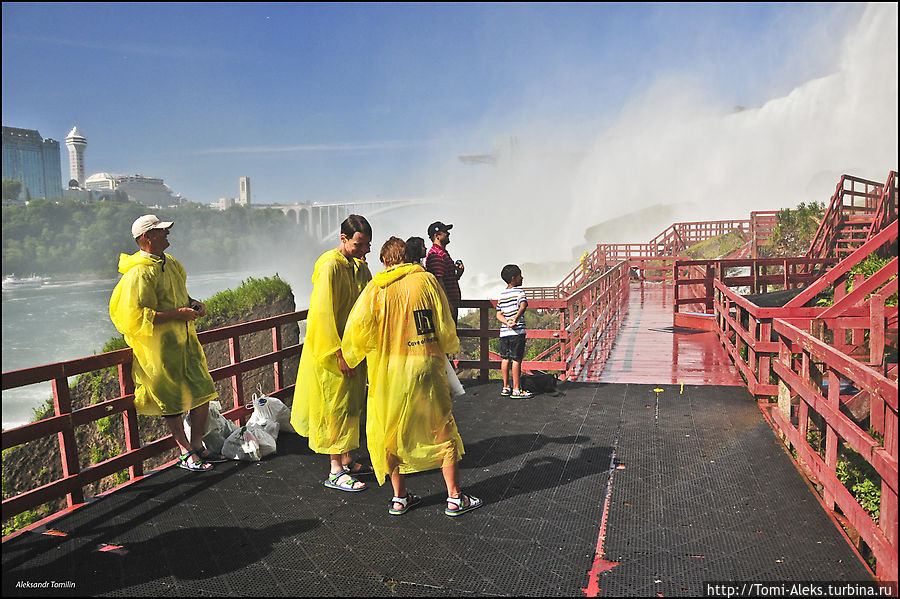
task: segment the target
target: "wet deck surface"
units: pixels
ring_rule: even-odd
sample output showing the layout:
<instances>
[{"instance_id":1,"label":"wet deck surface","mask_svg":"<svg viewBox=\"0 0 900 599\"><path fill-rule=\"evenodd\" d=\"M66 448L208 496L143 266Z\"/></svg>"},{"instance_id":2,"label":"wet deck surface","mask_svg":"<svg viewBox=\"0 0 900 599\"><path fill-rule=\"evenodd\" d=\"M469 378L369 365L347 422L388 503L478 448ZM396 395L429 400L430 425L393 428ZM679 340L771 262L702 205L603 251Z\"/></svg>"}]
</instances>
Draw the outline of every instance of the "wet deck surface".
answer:
<instances>
[{"instance_id":1,"label":"wet deck surface","mask_svg":"<svg viewBox=\"0 0 900 599\"><path fill-rule=\"evenodd\" d=\"M520 402L500 397L498 383L471 384L454 409L467 451L460 468L464 490L485 499L485 507L455 519L443 515L445 489L439 471L409 476L409 489L425 497L424 504L400 517L387 514L391 489L371 482L368 491L352 494L325 488L322 483L327 466L324 457L311 454L302 438L285 432L278 439L278 453L257 463L227 463L203 475L170 468L67 515L49 526L67 536L26 533L3 544L3 595L232 596L521 596L610 596L703 596L705 581L872 580L791 462L745 389L738 387L662 385L619 384L566 384L559 392ZM67 587L25 589L22 582L54 581ZM600 536L604 508L608 506L605 534Z\"/></svg>"},{"instance_id":2,"label":"wet deck surface","mask_svg":"<svg viewBox=\"0 0 900 599\"><path fill-rule=\"evenodd\" d=\"M630 284L628 314L620 329L607 359L593 365L587 380L607 383L686 384L743 385L742 380L714 332L680 332L684 329L673 329L673 311L674 293L671 286L661 283Z\"/></svg>"}]
</instances>

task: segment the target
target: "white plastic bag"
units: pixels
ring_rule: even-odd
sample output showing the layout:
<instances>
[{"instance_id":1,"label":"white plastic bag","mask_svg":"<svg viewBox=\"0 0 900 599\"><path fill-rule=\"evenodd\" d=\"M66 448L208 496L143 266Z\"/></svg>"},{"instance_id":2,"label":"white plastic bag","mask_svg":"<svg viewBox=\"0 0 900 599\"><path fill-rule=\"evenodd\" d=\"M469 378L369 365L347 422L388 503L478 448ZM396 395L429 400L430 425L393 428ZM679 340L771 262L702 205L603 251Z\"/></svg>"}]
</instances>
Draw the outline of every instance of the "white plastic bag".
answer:
<instances>
[{"instance_id":1,"label":"white plastic bag","mask_svg":"<svg viewBox=\"0 0 900 599\"><path fill-rule=\"evenodd\" d=\"M259 394L253 394L253 413L249 421L260 425L273 436L277 438L279 431L284 430L290 432L294 432L290 424L291 410L278 398L265 396L262 391L261 385L258 385Z\"/></svg>"},{"instance_id":2,"label":"white plastic bag","mask_svg":"<svg viewBox=\"0 0 900 599\"><path fill-rule=\"evenodd\" d=\"M226 439L221 452L228 458L246 461L258 461L262 458L276 451L276 440L260 426L251 422L235 431Z\"/></svg>"},{"instance_id":3,"label":"white plastic bag","mask_svg":"<svg viewBox=\"0 0 900 599\"><path fill-rule=\"evenodd\" d=\"M464 394L465 390L461 384L451 362L448 358L445 363L445 367L448 385L450 390L451 399L455 398Z\"/></svg>"}]
</instances>

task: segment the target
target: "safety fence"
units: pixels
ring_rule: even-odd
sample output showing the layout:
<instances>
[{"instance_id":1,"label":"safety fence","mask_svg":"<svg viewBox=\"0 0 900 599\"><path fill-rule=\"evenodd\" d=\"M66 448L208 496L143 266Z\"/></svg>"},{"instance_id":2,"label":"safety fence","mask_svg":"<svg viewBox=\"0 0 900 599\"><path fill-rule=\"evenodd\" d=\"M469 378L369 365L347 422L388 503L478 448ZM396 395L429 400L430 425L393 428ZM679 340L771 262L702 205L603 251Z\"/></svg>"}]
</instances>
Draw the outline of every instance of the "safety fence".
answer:
<instances>
[{"instance_id":1,"label":"safety fence","mask_svg":"<svg viewBox=\"0 0 900 599\"><path fill-rule=\"evenodd\" d=\"M176 447L175 439L170 434L142 445L134 401L134 388L132 378L132 349L123 349L89 357L3 373L1 386L4 391L29 385L50 382L52 387L53 415L34 422L2 432L2 451L40 439L56 435L62 464L62 477L49 483L2 500L2 517L4 521L25 511L64 497L70 509L85 503L84 487L104 478L128 469L129 484L144 477L144 462ZM245 405L243 374L267 367L273 369L275 388L270 395L284 396L292 392L293 386L284 387L285 375L283 361L300 354L302 343L282 347L282 327L304 321L307 316L306 310L202 332L197 335L204 347L216 342L228 342L230 364L209 371L214 381L231 380L231 406L223 405L223 416L241 422L252 413L252 409ZM123 453L81 469L81 454L91 451L89 447L79 447L76 441L76 428L121 413L124 426ZM82 408L73 409L68 378L109 368L118 368L119 395ZM241 336L271 329L272 352L246 359L241 358Z\"/></svg>"},{"instance_id":2,"label":"safety fence","mask_svg":"<svg viewBox=\"0 0 900 599\"><path fill-rule=\"evenodd\" d=\"M798 460L812 481L820 485L824 506L860 534L876 561L876 576L882 580L895 580L898 566L898 437L898 384L874 369L840 352L784 320L775 318L770 325L777 348L772 367L777 378L777 407L769 411L774 427L796 452ZM873 469L880 480L870 484L880 492L880 504L871 503L871 494L859 496L847 489L838 474L839 457L849 456L854 453L858 455ZM847 405L861 394L867 399L868 417L861 419L854 418Z\"/></svg>"},{"instance_id":3,"label":"safety fence","mask_svg":"<svg viewBox=\"0 0 900 599\"><path fill-rule=\"evenodd\" d=\"M753 257L758 257L758 248L768 242L775 225L775 212L769 211L751 212L751 219L681 222L671 225L647 243L621 243L599 244L590 253L586 253L575 268L565 276L557 287L557 297L564 297L581 288L598 273L602 273L623 260L629 261L629 267L636 270L639 277L645 280L671 280L670 261L688 258L680 253L690 246L736 230L742 232L747 242L747 252Z\"/></svg>"},{"instance_id":4,"label":"safety fence","mask_svg":"<svg viewBox=\"0 0 900 599\"><path fill-rule=\"evenodd\" d=\"M681 259L674 260L674 308L676 313L686 311L712 313L714 298L714 281L719 280L731 287L745 287L747 294L765 293L772 290L786 290L807 286L821 276L827 268L839 262L836 258L783 258L697 260ZM689 310L684 310L681 306L694 306Z\"/></svg>"},{"instance_id":5,"label":"safety fence","mask_svg":"<svg viewBox=\"0 0 900 599\"><path fill-rule=\"evenodd\" d=\"M559 314L559 329L527 329L526 339L548 339L553 341L535 359L523 361L521 367L523 372L539 370L557 372L569 380L575 380L598 352L598 344L623 319L628 297L629 267L627 261L621 261L600 275L588 281L582 288L563 298L548 299L557 294L557 288L523 288L528 298L528 310L555 311ZM460 307L464 309L477 309L479 313L479 328L457 328L459 339L479 338L477 358L462 358L456 362L459 369L478 369L480 378L489 378L489 370L500 368L500 361L491 357L490 340L499 337L499 323L496 319L496 300L462 300Z\"/></svg>"},{"instance_id":6,"label":"safety fence","mask_svg":"<svg viewBox=\"0 0 900 599\"><path fill-rule=\"evenodd\" d=\"M885 192L890 193L896 186L895 172L891 171L885 184L844 174L839 181L807 253L807 257L819 257L848 254L860 243L868 239L876 215L885 203L894 204L896 200L896 194L886 196ZM890 211L891 207L885 207L882 211L881 225L891 221L885 211Z\"/></svg>"},{"instance_id":7,"label":"safety fence","mask_svg":"<svg viewBox=\"0 0 900 599\"><path fill-rule=\"evenodd\" d=\"M751 284L744 278L712 277L713 306L719 338L777 432L789 443L809 477L820 486L824 505L840 521L856 530L876 560L876 575L883 580L895 579L898 564L897 515L897 349L898 307L885 305L885 300L897 293L896 220L822 276L818 277L782 307L760 308L731 287ZM849 491L840 478L847 461L858 455L877 476L868 495ZM850 271L872 253L892 257L868 277ZM829 306L806 305L825 290L834 294ZM728 265L716 264L712 269L716 275ZM876 490L880 495L880 505L872 499ZM847 281L853 281L853 291L847 291Z\"/></svg>"}]
</instances>

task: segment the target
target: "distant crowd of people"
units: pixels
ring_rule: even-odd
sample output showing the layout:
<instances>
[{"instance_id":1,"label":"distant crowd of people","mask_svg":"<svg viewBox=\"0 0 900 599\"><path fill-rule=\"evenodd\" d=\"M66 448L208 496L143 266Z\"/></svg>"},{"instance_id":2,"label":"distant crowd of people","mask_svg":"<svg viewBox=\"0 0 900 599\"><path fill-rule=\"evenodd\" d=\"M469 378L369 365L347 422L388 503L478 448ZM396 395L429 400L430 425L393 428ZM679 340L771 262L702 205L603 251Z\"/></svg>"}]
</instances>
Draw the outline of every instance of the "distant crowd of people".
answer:
<instances>
[{"instance_id":1,"label":"distant crowd of people","mask_svg":"<svg viewBox=\"0 0 900 599\"><path fill-rule=\"evenodd\" d=\"M361 477L373 474L381 486L389 477L393 490L388 513L401 516L422 501L406 487L406 474L441 468L447 491L444 513L454 518L484 505L482 499L461 492L459 464L465 450L453 414L448 377L455 377L449 357L460 349L456 328L461 298L459 281L465 269L461 260L454 261L447 250L453 225L435 222L426 229L432 245L427 251L422 237L389 237L378 254L385 269L373 277L364 258L370 251L372 228L364 217L352 214L342 223L338 247L321 254L314 266L305 340L298 367L290 423L316 453L329 456L330 464L324 486L346 492L362 492L368 487ZM210 401L217 395L193 321L206 313L205 305L187 294L185 268L165 251L173 222L160 221L155 215L144 215L133 223L131 233L140 250L133 255L120 254L119 271L123 274L110 299L110 317L134 353L135 407L140 414L163 416L181 451L178 467L194 472L207 471L227 457L203 447L203 435ZM500 322L501 394L516 399L529 399L533 394L521 388L521 363L524 356L526 301L520 267L509 263L500 272L506 286L497 296L497 318ZM366 432L370 465L357 462L350 453L360 447L360 424L363 407L367 409ZM185 432L181 417L188 413L190 439Z\"/></svg>"}]
</instances>

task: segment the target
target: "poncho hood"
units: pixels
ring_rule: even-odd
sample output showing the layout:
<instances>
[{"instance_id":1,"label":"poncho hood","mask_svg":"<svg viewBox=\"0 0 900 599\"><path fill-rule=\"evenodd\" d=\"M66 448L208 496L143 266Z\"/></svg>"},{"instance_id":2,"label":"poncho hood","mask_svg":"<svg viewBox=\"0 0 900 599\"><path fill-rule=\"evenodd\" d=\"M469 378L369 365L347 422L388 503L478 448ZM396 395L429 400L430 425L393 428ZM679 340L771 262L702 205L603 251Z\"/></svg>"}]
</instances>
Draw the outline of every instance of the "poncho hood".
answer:
<instances>
[{"instance_id":1,"label":"poncho hood","mask_svg":"<svg viewBox=\"0 0 900 599\"><path fill-rule=\"evenodd\" d=\"M403 264L391 267L379 273L373 277L372 282L381 288L385 288L409 274L415 272L424 272L424 270L419 264Z\"/></svg>"},{"instance_id":2,"label":"poncho hood","mask_svg":"<svg viewBox=\"0 0 900 599\"><path fill-rule=\"evenodd\" d=\"M124 274L136 266L141 265L146 265L159 263L164 261L164 258L160 258L156 256L145 254L139 251L132 255L120 254L118 269L120 273Z\"/></svg>"}]
</instances>

